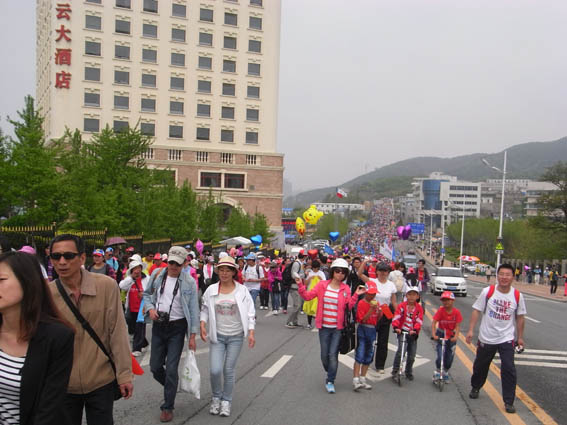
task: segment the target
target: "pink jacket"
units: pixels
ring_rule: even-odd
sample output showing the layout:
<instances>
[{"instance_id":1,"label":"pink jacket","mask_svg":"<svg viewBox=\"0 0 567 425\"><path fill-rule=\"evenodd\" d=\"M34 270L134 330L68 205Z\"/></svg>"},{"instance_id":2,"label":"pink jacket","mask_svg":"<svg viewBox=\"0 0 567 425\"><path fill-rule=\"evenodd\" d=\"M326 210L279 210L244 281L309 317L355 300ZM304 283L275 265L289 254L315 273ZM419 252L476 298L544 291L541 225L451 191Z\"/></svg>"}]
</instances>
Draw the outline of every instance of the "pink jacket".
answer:
<instances>
[{"instance_id":1,"label":"pink jacket","mask_svg":"<svg viewBox=\"0 0 567 425\"><path fill-rule=\"evenodd\" d=\"M267 274L269 283L269 290L272 291L272 286L275 280L277 280L281 281L282 279L282 273L280 269L276 268L277 269L270 269Z\"/></svg>"},{"instance_id":2,"label":"pink jacket","mask_svg":"<svg viewBox=\"0 0 567 425\"><path fill-rule=\"evenodd\" d=\"M316 327L321 330L323 318L323 298L330 280L318 282L314 288L308 291L302 281L298 286L298 290L299 294L304 300L308 301L316 297L318 298L317 309L315 320ZM353 308L358 300L358 296L355 294L351 296L351 291L349 285L341 283L339 291L337 325L337 329L343 329L344 325L344 316L346 308L350 310Z\"/></svg>"}]
</instances>

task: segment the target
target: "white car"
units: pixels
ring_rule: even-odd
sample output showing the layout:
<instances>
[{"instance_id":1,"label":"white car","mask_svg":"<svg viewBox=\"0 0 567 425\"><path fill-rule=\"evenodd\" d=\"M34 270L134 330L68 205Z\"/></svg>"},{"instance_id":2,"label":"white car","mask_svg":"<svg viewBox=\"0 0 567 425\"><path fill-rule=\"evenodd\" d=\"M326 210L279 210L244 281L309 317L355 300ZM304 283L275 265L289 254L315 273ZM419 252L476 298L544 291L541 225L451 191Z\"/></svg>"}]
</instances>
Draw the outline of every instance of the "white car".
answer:
<instances>
[{"instance_id":1,"label":"white car","mask_svg":"<svg viewBox=\"0 0 567 425\"><path fill-rule=\"evenodd\" d=\"M468 275L463 275L459 268L447 267L439 267L435 273L432 273L431 284L431 292L436 295L440 294L444 291L450 291L458 295L467 296L467 283L466 279Z\"/></svg>"}]
</instances>

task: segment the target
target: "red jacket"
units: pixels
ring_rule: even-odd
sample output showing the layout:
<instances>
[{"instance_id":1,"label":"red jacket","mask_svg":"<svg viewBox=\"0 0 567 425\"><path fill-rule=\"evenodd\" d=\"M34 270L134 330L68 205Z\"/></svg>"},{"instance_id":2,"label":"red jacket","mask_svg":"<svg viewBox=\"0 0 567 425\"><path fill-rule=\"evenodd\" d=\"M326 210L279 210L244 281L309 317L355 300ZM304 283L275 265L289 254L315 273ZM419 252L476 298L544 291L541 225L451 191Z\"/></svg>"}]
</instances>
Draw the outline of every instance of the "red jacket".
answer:
<instances>
[{"instance_id":1,"label":"red jacket","mask_svg":"<svg viewBox=\"0 0 567 425\"><path fill-rule=\"evenodd\" d=\"M329 284L330 280L319 281L313 289L307 291L305 286L302 282L298 284L298 290L299 294L304 300L308 301L314 298L318 297L317 310L315 321L316 326L318 329L322 329L323 315L324 295ZM358 300L358 295L355 294L351 296L350 287L344 283L341 283L339 291L338 304L337 325L337 329L343 329L344 325L344 316L346 308L350 310L352 309Z\"/></svg>"},{"instance_id":2,"label":"red jacket","mask_svg":"<svg viewBox=\"0 0 567 425\"><path fill-rule=\"evenodd\" d=\"M403 324L406 320L407 312L407 308L408 302L404 301L398 305L392 321L392 327L395 329L402 329ZM420 331L423 323L423 309L420 304L416 302L413 317L410 318L412 327L410 328L417 333Z\"/></svg>"}]
</instances>

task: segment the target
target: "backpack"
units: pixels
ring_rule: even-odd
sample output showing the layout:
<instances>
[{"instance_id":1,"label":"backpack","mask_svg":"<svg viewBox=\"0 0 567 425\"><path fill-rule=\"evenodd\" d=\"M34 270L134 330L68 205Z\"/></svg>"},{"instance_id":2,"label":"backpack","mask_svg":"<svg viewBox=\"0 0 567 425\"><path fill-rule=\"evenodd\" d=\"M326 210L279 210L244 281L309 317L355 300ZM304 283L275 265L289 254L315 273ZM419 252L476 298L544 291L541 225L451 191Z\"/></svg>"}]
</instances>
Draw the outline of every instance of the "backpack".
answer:
<instances>
[{"instance_id":1,"label":"backpack","mask_svg":"<svg viewBox=\"0 0 567 425\"><path fill-rule=\"evenodd\" d=\"M488 301L493 295L495 291L495 285L490 285L489 289L486 296L486 302L484 311L486 312L486 308L488 303ZM518 307L519 305L520 296L520 292L518 289L514 288L514 294L517 305Z\"/></svg>"},{"instance_id":2,"label":"backpack","mask_svg":"<svg viewBox=\"0 0 567 425\"><path fill-rule=\"evenodd\" d=\"M256 267L256 271L257 277L258 279L262 278L260 276L259 270L259 266L257 263ZM247 264L244 268L244 272L245 271L247 270L249 266Z\"/></svg>"},{"instance_id":3,"label":"backpack","mask_svg":"<svg viewBox=\"0 0 567 425\"><path fill-rule=\"evenodd\" d=\"M291 272L293 265L296 261L294 261L287 265L284 270L282 274L282 281L283 285L288 287L292 285L294 281Z\"/></svg>"}]
</instances>

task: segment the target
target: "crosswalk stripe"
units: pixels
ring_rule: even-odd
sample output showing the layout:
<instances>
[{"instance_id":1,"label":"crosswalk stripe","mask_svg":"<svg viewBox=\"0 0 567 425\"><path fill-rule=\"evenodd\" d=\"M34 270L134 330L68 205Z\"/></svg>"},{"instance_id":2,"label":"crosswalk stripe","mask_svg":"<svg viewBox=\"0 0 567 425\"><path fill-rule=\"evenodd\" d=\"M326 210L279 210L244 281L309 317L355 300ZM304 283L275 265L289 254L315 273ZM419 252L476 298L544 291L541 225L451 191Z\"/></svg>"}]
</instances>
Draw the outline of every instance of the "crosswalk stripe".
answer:
<instances>
[{"instance_id":1,"label":"crosswalk stripe","mask_svg":"<svg viewBox=\"0 0 567 425\"><path fill-rule=\"evenodd\" d=\"M269 378L273 378L285 365L293 356L291 355L283 355L280 359L275 362L265 373L260 376L262 377Z\"/></svg>"},{"instance_id":2,"label":"crosswalk stripe","mask_svg":"<svg viewBox=\"0 0 567 425\"><path fill-rule=\"evenodd\" d=\"M567 355L567 351L556 351L550 350L534 349L530 349L528 348L524 350L524 353L533 353L550 354L563 355Z\"/></svg>"},{"instance_id":3,"label":"crosswalk stripe","mask_svg":"<svg viewBox=\"0 0 567 425\"><path fill-rule=\"evenodd\" d=\"M515 362L517 363L523 359L529 359L546 360L563 361L567 361L567 357L554 356L550 356L535 354L526 354L525 352L515 356ZM495 358L499 358L498 354Z\"/></svg>"},{"instance_id":4,"label":"crosswalk stripe","mask_svg":"<svg viewBox=\"0 0 567 425\"><path fill-rule=\"evenodd\" d=\"M567 364L563 363L540 362L534 362L528 361L516 360L514 361L515 365L534 366L540 367L559 368L567 368ZM500 364L502 362L499 360L494 360L494 363Z\"/></svg>"}]
</instances>

